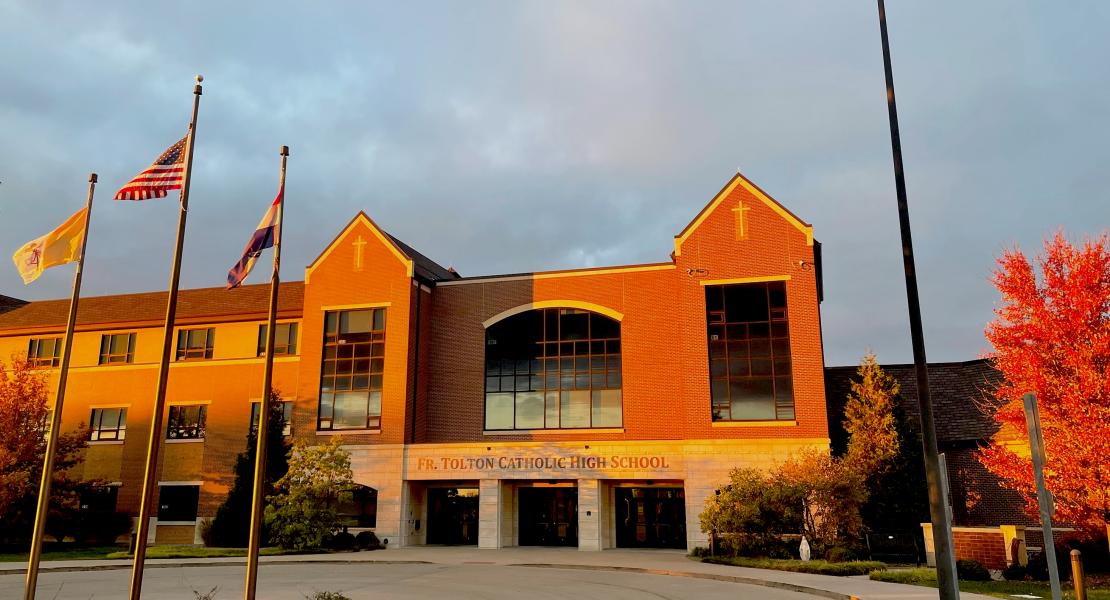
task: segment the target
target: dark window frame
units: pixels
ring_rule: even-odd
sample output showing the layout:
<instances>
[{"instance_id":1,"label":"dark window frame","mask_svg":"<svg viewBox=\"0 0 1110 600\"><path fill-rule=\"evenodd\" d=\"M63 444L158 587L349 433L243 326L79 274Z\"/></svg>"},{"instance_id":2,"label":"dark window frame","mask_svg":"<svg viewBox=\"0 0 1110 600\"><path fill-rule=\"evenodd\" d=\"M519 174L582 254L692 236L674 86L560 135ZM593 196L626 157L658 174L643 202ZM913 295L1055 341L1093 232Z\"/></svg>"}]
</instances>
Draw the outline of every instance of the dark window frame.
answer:
<instances>
[{"instance_id":1,"label":"dark window frame","mask_svg":"<svg viewBox=\"0 0 1110 600\"><path fill-rule=\"evenodd\" d=\"M317 431L341 431L380 430L383 399L387 311L385 307L369 307L357 309L330 311L325 312L324 340L322 353L317 425ZM342 394L356 401L365 398L365 421L349 425L336 426L336 400ZM366 319L366 329L355 329L351 321Z\"/></svg>"},{"instance_id":2,"label":"dark window frame","mask_svg":"<svg viewBox=\"0 0 1110 600\"><path fill-rule=\"evenodd\" d=\"M100 353L98 365L125 364L129 364L134 362L134 355L136 339L136 332L123 332L119 333L102 334ZM125 353L113 352L112 347L116 339L127 335L127 347Z\"/></svg>"},{"instance_id":3,"label":"dark window frame","mask_svg":"<svg viewBox=\"0 0 1110 600\"><path fill-rule=\"evenodd\" d=\"M180 404L170 406L167 421L166 440L204 440L206 435L207 404Z\"/></svg>"},{"instance_id":4,"label":"dark window frame","mask_svg":"<svg viewBox=\"0 0 1110 600\"><path fill-rule=\"evenodd\" d=\"M60 356L62 345L62 337L43 337L41 338L30 338L28 345L27 362L33 367L39 368L56 367L60 365ZM44 342L53 342L53 346L51 350L52 354L43 357Z\"/></svg>"},{"instance_id":5,"label":"dark window frame","mask_svg":"<svg viewBox=\"0 0 1110 600\"><path fill-rule=\"evenodd\" d=\"M288 356L297 355L297 349L299 329L299 325L296 321L286 323L277 323L275 329L274 356ZM266 335L268 325L264 323L259 325L256 357L265 357Z\"/></svg>"},{"instance_id":6,"label":"dark window frame","mask_svg":"<svg viewBox=\"0 0 1110 600\"><path fill-rule=\"evenodd\" d=\"M126 429L126 419L127 407L91 407L89 426L90 434L89 441L125 441ZM105 416L113 417L108 422L110 426L105 427L104 420Z\"/></svg>"},{"instance_id":7,"label":"dark window frame","mask_svg":"<svg viewBox=\"0 0 1110 600\"><path fill-rule=\"evenodd\" d=\"M214 349L215 327L202 327L178 330L175 358L176 361L211 360L214 355ZM202 345L196 347L192 342L202 336Z\"/></svg>"},{"instance_id":8,"label":"dark window frame","mask_svg":"<svg viewBox=\"0 0 1110 600\"><path fill-rule=\"evenodd\" d=\"M710 285L705 288L708 361L709 365L711 418L715 422L777 421L792 421L796 419L796 407L793 389L793 365L791 351L786 281L771 281L754 283ZM753 396L770 391L768 416L750 418L733 418L737 403L732 396L742 397L747 389Z\"/></svg>"},{"instance_id":9,"label":"dark window frame","mask_svg":"<svg viewBox=\"0 0 1110 600\"><path fill-rule=\"evenodd\" d=\"M483 427L487 431L567 430L620 428L624 426L622 338L620 321L598 312L573 307L536 308L509 317L487 327L485 334L485 363ZM512 427L490 426L490 401L510 393L512 397ZM509 345L531 345L534 349L524 351L527 356L501 356L507 352L490 351L504 339L503 329L516 333L539 324L539 332L523 333L520 339L507 339ZM526 394L524 402L543 401L542 423L520 424L521 394ZM619 414L617 421L596 423L598 411L603 410L606 392L616 392ZM574 397L585 392L585 403L578 407L586 412L584 422L568 422L565 409L584 399ZM580 318L586 322L585 330L572 322Z\"/></svg>"},{"instance_id":10,"label":"dark window frame","mask_svg":"<svg viewBox=\"0 0 1110 600\"><path fill-rule=\"evenodd\" d=\"M200 485L190 484L173 484L169 485L159 485L158 509L157 520L163 522L195 523L199 512L199 505ZM170 497L166 497L167 489L171 492Z\"/></svg>"},{"instance_id":11,"label":"dark window frame","mask_svg":"<svg viewBox=\"0 0 1110 600\"><path fill-rule=\"evenodd\" d=\"M83 513L103 514L116 512L118 505L119 484L98 484L86 487L80 492L78 509Z\"/></svg>"}]
</instances>

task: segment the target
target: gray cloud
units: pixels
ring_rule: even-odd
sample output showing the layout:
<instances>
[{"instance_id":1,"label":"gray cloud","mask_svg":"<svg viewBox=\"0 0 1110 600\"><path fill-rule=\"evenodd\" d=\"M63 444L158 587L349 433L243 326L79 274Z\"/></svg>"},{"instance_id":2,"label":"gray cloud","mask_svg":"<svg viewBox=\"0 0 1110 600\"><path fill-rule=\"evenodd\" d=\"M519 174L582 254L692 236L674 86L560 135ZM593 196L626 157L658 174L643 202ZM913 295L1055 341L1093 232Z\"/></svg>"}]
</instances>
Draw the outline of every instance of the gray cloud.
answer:
<instances>
[{"instance_id":1,"label":"gray cloud","mask_svg":"<svg viewBox=\"0 0 1110 600\"><path fill-rule=\"evenodd\" d=\"M205 73L183 286L219 285L275 190L279 144L290 144L285 277L294 278L357 210L365 210L385 228L442 263L476 274L665 260L675 235L737 168L814 226L826 255L825 345L828 364L852 363L870 346L885 362L910 360L876 17L869 3L677 2L425 2L399 7L390 4L73 3L4 1L0 11L0 248L6 255L80 206L90 169L101 175L85 286L90 295L166 288L176 209L173 199L124 204L108 200L118 186L185 132L193 73ZM997 1L975 3L906 1L888 7L929 358L962 361L987 349L981 331L997 298L988 281L995 256L1012 244L1036 252L1043 237L1062 226L1074 237L1100 232L1108 223L1110 88L1104 76L1110 8L1098 2L1036 7ZM35 299L67 296L71 269L56 269L25 289L12 268L0 268L0 293Z\"/></svg>"}]
</instances>

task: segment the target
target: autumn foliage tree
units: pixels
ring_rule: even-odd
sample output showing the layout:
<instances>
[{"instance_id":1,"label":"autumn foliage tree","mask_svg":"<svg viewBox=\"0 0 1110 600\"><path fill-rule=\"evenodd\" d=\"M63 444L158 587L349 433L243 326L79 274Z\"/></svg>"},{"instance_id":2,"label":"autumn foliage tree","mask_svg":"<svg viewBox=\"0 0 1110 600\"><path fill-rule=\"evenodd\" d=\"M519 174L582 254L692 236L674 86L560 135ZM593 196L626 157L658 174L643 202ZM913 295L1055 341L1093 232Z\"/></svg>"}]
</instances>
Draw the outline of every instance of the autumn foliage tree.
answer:
<instances>
[{"instance_id":1,"label":"autumn foliage tree","mask_svg":"<svg viewBox=\"0 0 1110 600\"><path fill-rule=\"evenodd\" d=\"M993 281L1003 297L994 321L988 325L985 335L994 348L993 360L1005 378L996 389L993 417L1001 429L990 446L981 452L982 464L1025 497L1031 515L1038 513L1032 468L1027 445L1011 443L1013 436L1027 435L1022 396L1032 391L1037 396L1047 456L1045 483L1055 497L1056 519L1076 526L1089 537L1100 534L1110 518L1110 245L1106 234L1078 245L1072 245L1059 233L1045 243L1045 253L1036 259L1039 272L1020 250L1007 250L999 260Z\"/></svg>"},{"instance_id":2,"label":"autumn foliage tree","mask_svg":"<svg viewBox=\"0 0 1110 600\"><path fill-rule=\"evenodd\" d=\"M47 403L49 390L45 374L24 360L13 358L7 366L0 360L0 542L22 544L30 539L35 514L46 444L45 432L50 424L50 411ZM81 426L76 431L59 435L48 523L76 510L81 489L87 484L70 477L67 471L83 460L81 451L87 444L87 434Z\"/></svg>"}]
</instances>

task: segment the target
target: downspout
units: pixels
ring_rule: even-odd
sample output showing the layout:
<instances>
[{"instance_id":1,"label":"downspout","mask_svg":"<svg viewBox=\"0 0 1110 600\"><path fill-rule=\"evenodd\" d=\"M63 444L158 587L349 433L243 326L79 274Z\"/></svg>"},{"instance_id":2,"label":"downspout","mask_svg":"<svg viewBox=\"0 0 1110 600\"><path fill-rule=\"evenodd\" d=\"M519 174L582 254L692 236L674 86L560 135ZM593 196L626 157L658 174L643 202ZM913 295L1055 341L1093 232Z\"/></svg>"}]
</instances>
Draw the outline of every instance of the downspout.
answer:
<instances>
[{"instance_id":1,"label":"downspout","mask_svg":"<svg viewBox=\"0 0 1110 600\"><path fill-rule=\"evenodd\" d=\"M416 296L416 312L415 325L414 348L414 358L412 382L412 397L413 401L412 408L410 438L410 443L416 443L417 421L418 388L419 378L419 356L420 326L422 285L419 280L416 280L417 284Z\"/></svg>"}]
</instances>

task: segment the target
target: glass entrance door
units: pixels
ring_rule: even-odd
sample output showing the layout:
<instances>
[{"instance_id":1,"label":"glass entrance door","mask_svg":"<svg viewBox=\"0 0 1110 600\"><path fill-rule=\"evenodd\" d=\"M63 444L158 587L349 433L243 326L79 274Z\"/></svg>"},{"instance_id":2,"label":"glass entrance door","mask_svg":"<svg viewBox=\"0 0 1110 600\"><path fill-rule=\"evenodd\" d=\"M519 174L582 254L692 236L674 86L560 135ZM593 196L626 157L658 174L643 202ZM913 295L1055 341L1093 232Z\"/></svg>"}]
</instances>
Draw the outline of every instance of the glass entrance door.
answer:
<instances>
[{"instance_id":1,"label":"glass entrance door","mask_svg":"<svg viewBox=\"0 0 1110 600\"><path fill-rule=\"evenodd\" d=\"M558 546L577 546L577 489L569 487L557 488L536 488L522 487L518 489L519 511L519 545Z\"/></svg>"},{"instance_id":2,"label":"glass entrance door","mask_svg":"<svg viewBox=\"0 0 1110 600\"><path fill-rule=\"evenodd\" d=\"M427 544L466 545L476 545L478 540L478 526L479 494L477 488L429 488L427 492L428 502L428 519Z\"/></svg>"},{"instance_id":3,"label":"glass entrance door","mask_svg":"<svg viewBox=\"0 0 1110 600\"><path fill-rule=\"evenodd\" d=\"M685 498L683 488L616 488L616 523L617 547L634 548L644 547L667 548L686 548Z\"/></svg>"}]
</instances>

